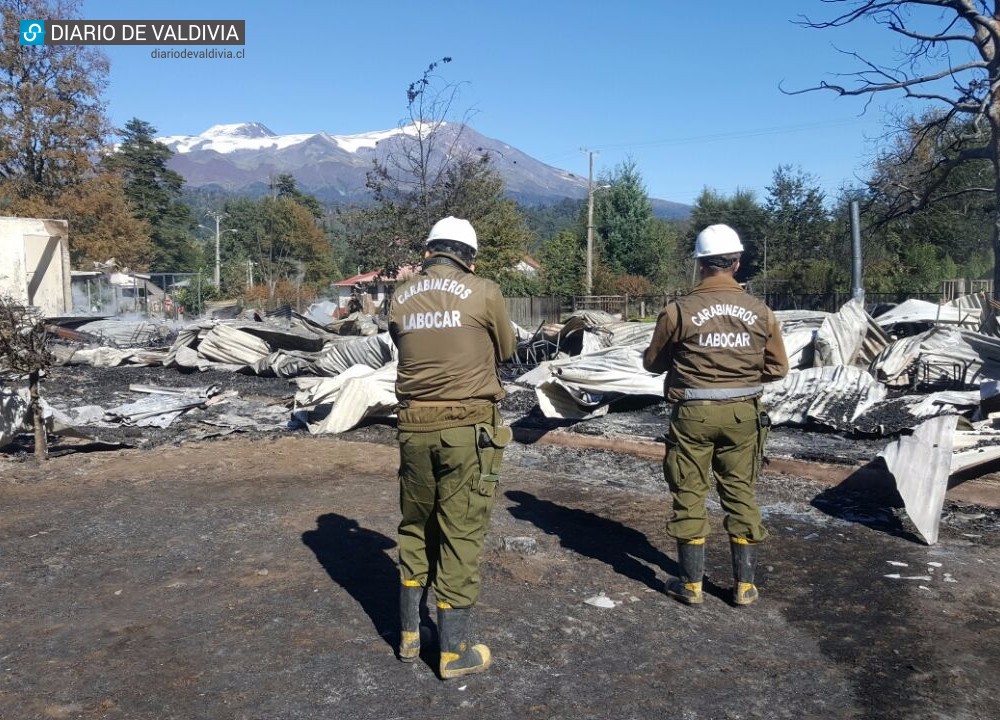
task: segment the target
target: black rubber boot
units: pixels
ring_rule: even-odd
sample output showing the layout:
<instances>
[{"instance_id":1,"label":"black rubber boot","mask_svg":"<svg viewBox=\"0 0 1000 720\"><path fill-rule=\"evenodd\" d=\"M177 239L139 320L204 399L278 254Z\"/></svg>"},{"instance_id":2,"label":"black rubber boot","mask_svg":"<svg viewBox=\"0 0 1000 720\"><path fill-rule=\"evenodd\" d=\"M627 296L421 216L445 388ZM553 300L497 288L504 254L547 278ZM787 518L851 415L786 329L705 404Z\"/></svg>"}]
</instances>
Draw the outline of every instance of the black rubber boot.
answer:
<instances>
[{"instance_id":1,"label":"black rubber boot","mask_svg":"<svg viewBox=\"0 0 1000 720\"><path fill-rule=\"evenodd\" d=\"M758 590L754 583L757 558L757 545L741 538L731 537L730 542L734 580L733 603L738 606L744 606L754 603L759 597Z\"/></svg>"},{"instance_id":2,"label":"black rubber boot","mask_svg":"<svg viewBox=\"0 0 1000 720\"><path fill-rule=\"evenodd\" d=\"M399 604L401 633L398 654L399 659L404 662L413 662L420 654L420 609L424 592L424 588L412 581L404 581L400 588Z\"/></svg>"},{"instance_id":3,"label":"black rubber boot","mask_svg":"<svg viewBox=\"0 0 1000 720\"><path fill-rule=\"evenodd\" d=\"M447 679L485 671L491 665L491 654L487 645L479 644L470 646L467 637L468 627L472 608L443 608L439 606L437 616L441 652L439 667L441 679Z\"/></svg>"},{"instance_id":4,"label":"black rubber boot","mask_svg":"<svg viewBox=\"0 0 1000 720\"><path fill-rule=\"evenodd\" d=\"M667 595L685 604L694 605L703 603L702 583L704 574L705 554L704 538L698 538L688 541L678 541L678 562L680 566L680 577L669 582L666 587Z\"/></svg>"}]
</instances>

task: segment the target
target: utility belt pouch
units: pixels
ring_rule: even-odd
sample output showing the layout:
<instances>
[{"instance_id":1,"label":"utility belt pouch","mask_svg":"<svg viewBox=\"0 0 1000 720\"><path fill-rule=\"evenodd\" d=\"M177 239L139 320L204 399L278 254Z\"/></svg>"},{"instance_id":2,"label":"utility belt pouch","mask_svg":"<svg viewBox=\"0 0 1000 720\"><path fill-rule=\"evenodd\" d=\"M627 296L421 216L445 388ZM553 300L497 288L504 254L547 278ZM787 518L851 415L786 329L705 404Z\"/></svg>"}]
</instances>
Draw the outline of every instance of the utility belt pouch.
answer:
<instances>
[{"instance_id":1,"label":"utility belt pouch","mask_svg":"<svg viewBox=\"0 0 1000 720\"><path fill-rule=\"evenodd\" d=\"M476 424L477 449L480 463L480 477L475 488L479 494L490 497L494 495L498 484L504 449L511 440L513 434L509 427L501 425L495 426L488 423Z\"/></svg>"}]
</instances>

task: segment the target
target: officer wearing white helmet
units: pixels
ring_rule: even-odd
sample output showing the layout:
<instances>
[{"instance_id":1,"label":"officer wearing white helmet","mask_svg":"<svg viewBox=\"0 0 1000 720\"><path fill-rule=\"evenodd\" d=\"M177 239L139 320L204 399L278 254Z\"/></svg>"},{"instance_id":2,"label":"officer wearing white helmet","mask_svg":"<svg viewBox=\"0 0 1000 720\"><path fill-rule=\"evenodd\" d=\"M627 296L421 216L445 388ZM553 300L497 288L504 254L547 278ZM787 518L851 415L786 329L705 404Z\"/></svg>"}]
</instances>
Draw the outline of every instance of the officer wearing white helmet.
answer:
<instances>
[{"instance_id":1,"label":"officer wearing white helmet","mask_svg":"<svg viewBox=\"0 0 1000 720\"><path fill-rule=\"evenodd\" d=\"M758 544L767 537L755 496L755 486L770 421L760 401L763 383L785 377L789 367L778 321L765 303L746 293L734 279L744 248L736 231L724 224L707 226L697 236L694 253L701 281L691 292L666 305L658 317L651 343L644 353L643 364L647 371L666 374L664 388L666 400L673 403L663 470L672 494L673 512L666 530L677 541L680 571L679 578L667 584L667 594L686 604L702 604L706 537L710 534L705 500L711 488L712 472L725 515L724 526L729 536L734 575L733 604L746 606L759 598L754 579Z\"/></svg>"},{"instance_id":2,"label":"officer wearing white helmet","mask_svg":"<svg viewBox=\"0 0 1000 720\"><path fill-rule=\"evenodd\" d=\"M428 236L422 270L415 278L397 287L392 297L388 329L399 353L397 377L400 503L402 518L399 529L401 661L413 661L420 653L420 611L428 587L434 590L440 646L439 671L442 679L485 671L492 661L488 646L468 642L468 624L480 590L479 563L498 484L503 449L512 437L510 429L502 424L496 404L504 395L496 367L516 349L516 338L498 285L474 274L478 239L469 221L449 216L435 223Z\"/></svg>"}]
</instances>

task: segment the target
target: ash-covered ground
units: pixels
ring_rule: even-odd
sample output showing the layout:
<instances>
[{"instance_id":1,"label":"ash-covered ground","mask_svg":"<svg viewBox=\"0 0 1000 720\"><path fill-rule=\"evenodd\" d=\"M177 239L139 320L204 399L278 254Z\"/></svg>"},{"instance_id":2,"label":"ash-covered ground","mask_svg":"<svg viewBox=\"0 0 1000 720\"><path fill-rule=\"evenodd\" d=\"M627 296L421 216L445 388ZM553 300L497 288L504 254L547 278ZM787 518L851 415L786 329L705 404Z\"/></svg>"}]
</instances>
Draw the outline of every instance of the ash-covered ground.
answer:
<instances>
[{"instance_id":1,"label":"ash-covered ground","mask_svg":"<svg viewBox=\"0 0 1000 720\"><path fill-rule=\"evenodd\" d=\"M503 414L524 439L509 446L483 564L484 591L477 609L475 634L496 653L490 673L446 684L437 680L433 609L424 617L427 643L420 661L408 666L395 660L398 496L395 430L390 421L371 422L335 438L289 426L293 382L227 372L183 373L168 368L118 368L65 367L52 369L42 388L50 403L69 415L90 404L108 408L136 399L129 384L199 387L214 384L238 393L224 403L184 413L167 429L95 427L99 439L141 448L124 451L60 440L49 463L29 463L30 435L0 453L0 618L0 718L106 718L110 720L328 718L693 718L982 719L994 717L1000 684L995 667L1000 611L996 592L1000 552L1000 511L946 502L937 546L922 543L891 489L831 487L810 478L764 473L757 489L770 537L759 568L760 604L741 610L730 606L731 568L721 508L711 499L705 606L689 609L663 596L663 581L677 574L675 548L664 532L670 502L656 453L618 452L629 440L655 440L667 427L664 403L621 402L602 418L571 424L542 418L531 390L512 391L502 403ZM778 427L767 452L849 464L868 461L889 441ZM568 436L579 444L545 443L549 435Z\"/></svg>"},{"instance_id":2,"label":"ash-covered ground","mask_svg":"<svg viewBox=\"0 0 1000 720\"><path fill-rule=\"evenodd\" d=\"M397 634L398 457L388 424L356 430L385 445L291 432L53 458L49 463L0 462L0 630L0 718L309 720L324 718L495 718L517 720L642 718L921 720L994 718L1000 682L995 666L1000 619L997 593L1000 530L995 513L948 507L939 545L923 545L896 508L805 480L764 476L758 488L771 537L762 549L759 604L739 610L728 601L732 580L727 541L718 504L710 504L711 535L706 547L706 602L699 608L684 607L663 595L663 581L677 574L675 549L663 530L670 506L656 460L602 450L516 443L507 457L482 566L483 592L475 614L473 636L491 646L495 665L485 674L445 683L438 680L433 598L424 621L425 643L420 661L403 665L393 655Z\"/></svg>"},{"instance_id":3,"label":"ash-covered ground","mask_svg":"<svg viewBox=\"0 0 1000 720\"><path fill-rule=\"evenodd\" d=\"M102 443L120 443L131 447L148 448L239 433L251 436L308 432L292 418L292 400L297 388L292 380L219 370L184 372L171 368L128 365L110 368L71 366L50 368L41 386L45 400L73 420L83 407L98 406L106 410L136 400L140 395L129 390L129 385L156 385L174 388L195 388L215 385L236 395L217 405L185 411L168 428L138 427L104 424L82 428ZM602 417L579 421L554 420L543 417L533 390L511 385L500 406L506 421L517 429L537 433L558 430L586 437L655 441L662 440L668 421L668 404L656 398L625 398L612 404L609 412ZM778 427L771 430L767 454L818 462L853 465L870 461L891 441L891 437L851 437L816 426L809 428ZM389 443L395 441L392 420L375 420L344 434L344 438ZM2 450L7 454L27 454L32 438L22 435L17 442Z\"/></svg>"}]
</instances>

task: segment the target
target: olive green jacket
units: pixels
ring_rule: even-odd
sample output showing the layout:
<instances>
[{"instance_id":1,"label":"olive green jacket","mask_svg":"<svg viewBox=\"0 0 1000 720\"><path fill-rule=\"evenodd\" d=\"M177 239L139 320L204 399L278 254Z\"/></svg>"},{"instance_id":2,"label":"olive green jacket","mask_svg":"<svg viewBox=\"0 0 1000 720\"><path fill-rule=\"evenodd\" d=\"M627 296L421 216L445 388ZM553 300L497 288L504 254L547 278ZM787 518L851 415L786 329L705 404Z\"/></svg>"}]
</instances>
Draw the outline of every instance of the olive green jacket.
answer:
<instances>
[{"instance_id":1,"label":"olive green jacket","mask_svg":"<svg viewBox=\"0 0 1000 720\"><path fill-rule=\"evenodd\" d=\"M788 373L788 361L778 322L772 311L760 300L746 293L731 276L719 275L705 279L691 292L667 304L658 317L652 340L643 357L643 366L647 371L657 373L667 372L663 391L668 400L727 400L758 395L762 392L762 383L780 379Z\"/></svg>"},{"instance_id":2,"label":"olive green jacket","mask_svg":"<svg viewBox=\"0 0 1000 720\"><path fill-rule=\"evenodd\" d=\"M494 282L477 276L451 255L435 254L426 260L420 274L395 288L389 312L389 332L399 354L396 394L400 402L399 429L408 431L435 430L492 420L494 403L504 396L497 369L498 364L512 356L516 348L516 338L500 289Z\"/></svg>"}]
</instances>

